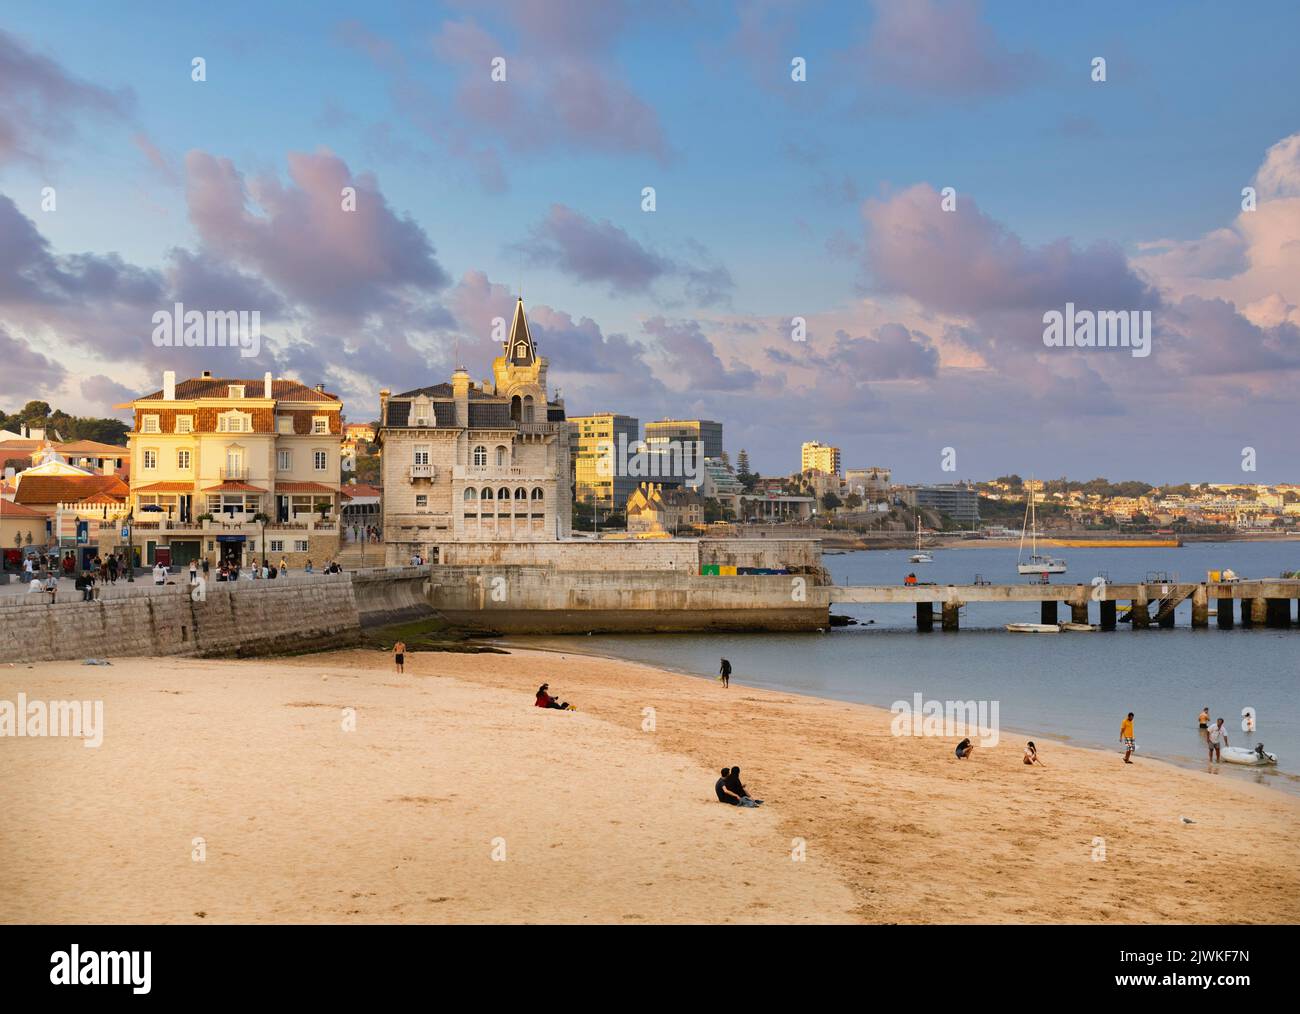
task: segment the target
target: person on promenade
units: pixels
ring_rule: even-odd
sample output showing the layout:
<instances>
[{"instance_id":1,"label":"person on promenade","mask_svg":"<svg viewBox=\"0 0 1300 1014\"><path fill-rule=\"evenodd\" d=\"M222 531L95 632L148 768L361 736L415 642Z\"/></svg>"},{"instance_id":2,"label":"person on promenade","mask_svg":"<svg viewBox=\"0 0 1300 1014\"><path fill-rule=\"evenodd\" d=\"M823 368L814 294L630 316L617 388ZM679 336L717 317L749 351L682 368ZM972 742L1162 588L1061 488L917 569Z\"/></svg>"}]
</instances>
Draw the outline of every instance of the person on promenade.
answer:
<instances>
[{"instance_id":1,"label":"person on promenade","mask_svg":"<svg viewBox=\"0 0 1300 1014\"><path fill-rule=\"evenodd\" d=\"M39 593L44 591L41 581L33 574L28 585L28 593Z\"/></svg>"},{"instance_id":2,"label":"person on promenade","mask_svg":"<svg viewBox=\"0 0 1300 1014\"><path fill-rule=\"evenodd\" d=\"M160 561L155 564L153 571L154 585L160 586L165 584L168 570Z\"/></svg>"},{"instance_id":3,"label":"person on promenade","mask_svg":"<svg viewBox=\"0 0 1300 1014\"><path fill-rule=\"evenodd\" d=\"M309 575L313 574L314 572L313 564L312 559L308 558L305 565L305 573Z\"/></svg>"},{"instance_id":4,"label":"person on promenade","mask_svg":"<svg viewBox=\"0 0 1300 1014\"><path fill-rule=\"evenodd\" d=\"M1129 712L1121 724L1120 737L1125 746L1124 763L1131 764L1131 755L1135 749L1134 718L1134 712Z\"/></svg>"},{"instance_id":5,"label":"person on promenade","mask_svg":"<svg viewBox=\"0 0 1300 1014\"><path fill-rule=\"evenodd\" d=\"M395 668L397 673L404 673L404 659L406 648L405 642L400 640L395 643L393 648Z\"/></svg>"},{"instance_id":6,"label":"person on promenade","mask_svg":"<svg viewBox=\"0 0 1300 1014\"><path fill-rule=\"evenodd\" d=\"M958 759L969 759L973 753L975 747L969 738L964 738L956 747L955 754Z\"/></svg>"},{"instance_id":7,"label":"person on promenade","mask_svg":"<svg viewBox=\"0 0 1300 1014\"><path fill-rule=\"evenodd\" d=\"M1036 747L1033 741L1029 741L1026 746L1023 761L1024 765L1034 765L1045 766L1039 757L1037 753Z\"/></svg>"},{"instance_id":8,"label":"person on promenade","mask_svg":"<svg viewBox=\"0 0 1300 1014\"><path fill-rule=\"evenodd\" d=\"M189 576L189 583L191 587L196 586L198 582L198 567L196 559L190 559L188 570Z\"/></svg>"},{"instance_id":9,"label":"person on promenade","mask_svg":"<svg viewBox=\"0 0 1300 1014\"><path fill-rule=\"evenodd\" d=\"M1207 739L1209 761L1216 762L1221 761L1221 747L1229 745L1227 731L1224 724L1224 720L1221 716L1214 726L1209 729Z\"/></svg>"},{"instance_id":10,"label":"person on promenade","mask_svg":"<svg viewBox=\"0 0 1300 1014\"><path fill-rule=\"evenodd\" d=\"M729 681L732 669L731 663L726 659L722 657L719 678L725 688L729 688Z\"/></svg>"},{"instance_id":11,"label":"person on promenade","mask_svg":"<svg viewBox=\"0 0 1300 1014\"><path fill-rule=\"evenodd\" d=\"M287 576L288 568L287 558L282 556L279 566L279 572L280 576Z\"/></svg>"},{"instance_id":12,"label":"person on promenade","mask_svg":"<svg viewBox=\"0 0 1300 1014\"><path fill-rule=\"evenodd\" d=\"M539 688L536 694L535 705L536 707L560 710L573 710L571 705L566 702L562 702L549 694L549 684L544 683Z\"/></svg>"},{"instance_id":13,"label":"person on promenade","mask_svg":"<svg viewBox=\"0 0 1300 1014\"><path fill-rule=\"evenodd\" d=\"M1209 706L1204 706L1198 718L1198 728L1203 733L1207 732L1210 720L1210 711Z\"/></svg>"},{"instance_id":14,"label":"person on promenade","mask_svg":"<svg viewBox=\"0 0 1300 1014\"><path fill-rule=\"evenodd\" d=\"M108 560L108 574L110 583L115 584L118 578L119 568L119 558L117 554L111 554Z\"/></svg>"},{"instance_id":15,"label":"person on promenade","mask_svg":"<svg viewBox=\"0 0 1300 1014\"><path fill-rule=\"evenodd\" d=\"M724 786L743 800L742 805L750 805L757 806L762 804L763 800L759 799L754 799L750 795L741 781L739 775L740 770L739 766L732 766Z\"/></svg>"}]
</instances>

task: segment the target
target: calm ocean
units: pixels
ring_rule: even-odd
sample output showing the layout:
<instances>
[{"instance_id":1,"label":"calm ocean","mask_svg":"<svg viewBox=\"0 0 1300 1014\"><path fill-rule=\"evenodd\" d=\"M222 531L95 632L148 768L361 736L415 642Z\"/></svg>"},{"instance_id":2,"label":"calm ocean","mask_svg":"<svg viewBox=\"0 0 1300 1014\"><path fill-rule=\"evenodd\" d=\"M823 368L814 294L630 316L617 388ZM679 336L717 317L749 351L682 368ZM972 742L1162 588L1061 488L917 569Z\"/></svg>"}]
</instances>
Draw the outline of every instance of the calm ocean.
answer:
<instances>
[{"instance_id":1,"label":"calm ocean","mask_svg":"<svg viewBox=\"0 0 1300 1014\"><path fill-rule=\"evenodd\" d=\"M975 604L962 610L960 633L939 632L924 634L915 632L913 606L836 605L834 613L856 617L862 625L809 634L682 635L619 635L511 638L510 643L626 658L691 675L712 678L723 655L732 662L734 683L887 707L920 692L926 700L998 700L1003 743L1021 738L1050 739L1117 750L1119 723L1128 711L1136 712L1137 761L1146 756L1208 771L1196 719L1202 705L1225 719L1231 744L1253 747L1259 741L1280 758L1277 768L1257 769L1224 764L1212 767L1217 776L1246 779L1300 793L1300 628L1219 630L1191 631L1189 602L1178 609L1176 629L1134 632L1124 623L1113 633L1010 634L1002 628L1007 622L1038 622L1038 604ZM1204 580L1206 570L1232 568L1240 577L1273 577L1283 570L1300 570L1300 542L1192 544L1178 549L1048 549L1069 563L1063 583L1088 582L1101 571L1113 582L1140 580L1154 570L1187 580ZM858 552L826 556L825 563L838 584L900 584L909 571L938 584L971 582L977 573L996 583L1017 582L1014 547L936 549L934 564L911 565L906 550ZM1255 734L1241 732L1241 710L1249 705L1258 715Z\"/></svg>"}]
</instances>

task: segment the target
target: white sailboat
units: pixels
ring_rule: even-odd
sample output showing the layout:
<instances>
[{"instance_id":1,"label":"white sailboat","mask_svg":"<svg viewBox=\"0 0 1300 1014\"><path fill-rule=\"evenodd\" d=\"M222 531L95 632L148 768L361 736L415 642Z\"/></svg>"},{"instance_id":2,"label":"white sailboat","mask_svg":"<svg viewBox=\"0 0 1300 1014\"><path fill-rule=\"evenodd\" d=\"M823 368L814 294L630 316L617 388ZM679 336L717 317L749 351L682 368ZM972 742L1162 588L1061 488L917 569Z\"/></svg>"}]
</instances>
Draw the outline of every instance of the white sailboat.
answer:
<instances>
[{"instance_id":1,"label":"white sailboat","mask_svg":"<svg viewBox=\"0 0 1300 1014\"><path fill-rule=\"evenodd\" d=\"M1033 480L1031 480L1031 489L1027 503L1018 556L1017 570L1020 575L1044 574L1065 574L1067 569L1065 561L1037 551L1036 506L1035 490L1032 486ZM1031 546L1031 555L1027 563L1022 559L1026 532L1030 534Z\"/></svg>"},{"instance_id":2,"label":"white sailboat","mask_svg":"<svg viewBox=\"0 0 1300 1014\"><path fill-rule=\"evenodd\" d=\"M933 563L933 555L921 549L921 517L919 512L916 517L916 552L909 557L909 562L914 563Z\"/></svg>"}]
</instances>

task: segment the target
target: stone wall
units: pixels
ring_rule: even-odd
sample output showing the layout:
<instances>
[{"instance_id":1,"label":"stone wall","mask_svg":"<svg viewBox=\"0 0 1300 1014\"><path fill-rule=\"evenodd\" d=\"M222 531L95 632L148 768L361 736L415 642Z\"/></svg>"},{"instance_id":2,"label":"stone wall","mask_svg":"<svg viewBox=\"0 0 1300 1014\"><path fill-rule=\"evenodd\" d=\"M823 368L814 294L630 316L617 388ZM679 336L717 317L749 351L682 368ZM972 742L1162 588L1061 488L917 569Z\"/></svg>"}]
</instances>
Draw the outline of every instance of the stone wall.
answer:
<instances>
[{"instance_id":1,"label":"stone wall","mask_svg":"<svg viewBox=\"0 0 1300 1014\"><path fill-rule=\"evenodd\" d=\"M357 643L361 633L350 575L319 575L281 582L241 582L233 587L211 581L197 602L186 581L161 587L109 586L95 602L67 601L27 603L26 596L0 601L0 662L102 657L161 656L253 656L313 648L341 647Z\"/></svg>"},{"instance_id":2,"label":"stone wall","mask_svg":"<svg viewBox=\"0 0 1300 1014\"><path fill-rule=\"evenodd\" d=\"M803 573L821 574L821 546L817 539L740 539L571 540L553 543L462 543L441 547L440 563L453 566L504 566L543 567L559 571L665 571L699 575L701 565L715 564L772 569L788 569Z\"/></svg>"}]
</instances>

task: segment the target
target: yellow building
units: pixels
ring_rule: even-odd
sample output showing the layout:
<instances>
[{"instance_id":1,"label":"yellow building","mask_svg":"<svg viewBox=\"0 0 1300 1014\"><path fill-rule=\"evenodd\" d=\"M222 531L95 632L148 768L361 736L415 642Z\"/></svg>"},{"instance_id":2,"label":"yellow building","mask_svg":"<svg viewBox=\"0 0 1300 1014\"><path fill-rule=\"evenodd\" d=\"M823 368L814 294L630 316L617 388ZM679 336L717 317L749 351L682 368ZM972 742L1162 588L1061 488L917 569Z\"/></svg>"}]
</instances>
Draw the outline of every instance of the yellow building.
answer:
<instances>
[{"instance_id":1,"label":"yellow building","mask_svg":"<svg viewBox=\"0 0 1300 1014\"><path fill-rule=\"evenodd\" d=\"M146 566L161 554L176 566L197 558L246 564L265 557L277 564L283 557L297 570L310 558L318 569L339 552L341 400L319 386L312 388L294 380L274 380L269 372L260 380L215 378L209 372L178 384L172 370L163 374L163 388L119 407L133 409L135 422L129 435L131 539L143 549ZM260 513L269 517L262 546L263 526L253 518Z\"/></svg>"},{"instance_id":2,"label":"yellow building","mask_svg":"<svg viewBox=\"0 0 1300 1014\"><path fill-rule=\"evenodd\" d=\"M575 503L592 505L596 509L607 512L626 502L637 486L637 478L619 472L627 472L619 463L620 452L625 448L634 454L639 437L639 422L636 418L614 413L599 413L593 415L570 417L568 421L570 456Z\"/></svg>"},{"instance_id":3,"label":"yellow building","mask_svg":"<svg viewBox=\"0 0 1300 1014\"><path fill-rule=\"evenodd\" d=\"M839 476L841 463L840 457L841 453L838 447L823 445L815 441L802 443L801 452L801 472L815 471L834 476Z\"/></svg>"}]
</instances>

